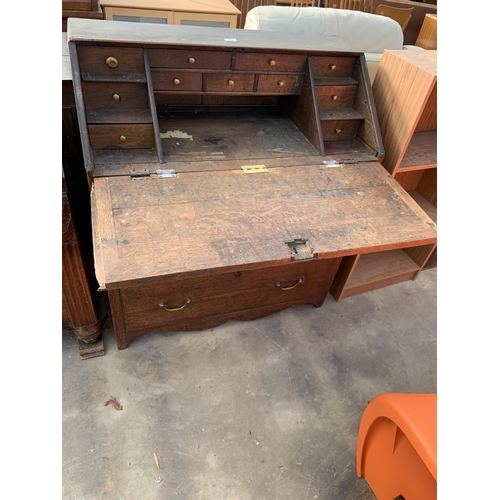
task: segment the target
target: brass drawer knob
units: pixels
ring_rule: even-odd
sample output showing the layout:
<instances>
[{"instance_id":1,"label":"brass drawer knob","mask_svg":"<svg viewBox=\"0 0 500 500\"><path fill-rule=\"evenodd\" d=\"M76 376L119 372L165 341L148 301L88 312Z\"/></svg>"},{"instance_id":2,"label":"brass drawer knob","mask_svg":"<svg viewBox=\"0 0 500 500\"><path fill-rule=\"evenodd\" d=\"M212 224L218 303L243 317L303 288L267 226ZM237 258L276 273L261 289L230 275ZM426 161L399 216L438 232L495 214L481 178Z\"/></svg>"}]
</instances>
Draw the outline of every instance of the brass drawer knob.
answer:
<instances>
[{"instance_id":1,"label":"brass drawer knob","mask_svg":"<svg viewBox=\"0 0 500 500\"><path fill-rule=\"evenodd\" d=\"M180 79L176 78L173 80L173 82L175 85L179 85L180 83Z\"/></svg>"},{"instance_id":2,"label":"brass drawer knob","mask_svg":"<svg viewBox=\"0 0 500 500\"><path fill-rule=\"evenodd\" d=\"M336 69L336 65L332 64L329 65L330 70L332 70L332 71Z\"/></svg>"},{"instance_id":3,"label":"brass drawer knob","mask_svg":"<svg viewBox=\"0 0 500 500\"><path fill-rule=\"evenodd\" d=\"M106 61L107 66L111 68L115 68L118 66L118 62L116 58L111 56L107 58Z\"/></svg>"},{"instance_id":4,"label":"brass drawer knob","mask_svg":"<svg viewBox=\"0 0 500 500\"><path fill-rule=\"evenodd\" d=\"M191 57L190 56L188 60L190 64L194 64L195 62L195 58Z\"/></svg>"},{"instance_id":5,"label":"brass drawer knob","mask_svg":"<svg viewBox=\"0 0 500 500\"><path fill-rule=\"evenodd\" d=\"M167 308L167 302L166 300L158 301L157 306L167 311L172 312L181 310L187 305L193 301L190 297L186 297L185 299L184 297L183 303L181 306L172 308Z\"/></svg>"},{"instance_id":6,"label":"brass drawer knob","mask_svg":"<svg viewBox=\"0 0 500 500\"><path fill-rule=\"evenodd\" d=\"M277 281L275 282L275 286L280 288L282 290L290 290L294 288L305 281L303 277L298 277L300 278L297 278L294 285L287 287L285 287L283 286L281 281Z\"/></svg>"},{"instance_id":7,"label":"brass drawer knob","mask_svg":"<svg viewBox=\"0 0 500 500\"><path fill-rule=\"evenodd\" d=\"M115 93L114 95L113 93L113 97L112 95L113 100L118 101L120 100L120 96L119 95Z\"/></svg>"},{"instance_id":8,"label":"brass drawer knob","mask_svg":"<svg viewBox=\"0 0 500 500\"><path fill-rule=\"evenodd\" d=\"M229 79L227 83L229 84L227 85L233 86L235 84L234 80Z\"/></svg>"},{"instance_id":9,"label":"brass drawer knob","mask_svg":"<svg viewBox=\"0 0 500 500\"><path fill-rule=\"evenodd\" d=\"M338 96L336 95L332 95L331 98L333 100L337 100L338 98Z\"/></svg>"},{"instance_id":10,"label":"brass drawer knob","mask_svg":"<svg viewBox=\"0 0 500 500\"><path fill-rule=\"evenodd\" d=\"M126 137L123 135L122 134L119 138L121 142L125 142L126 141Z\"/></svg>"},{"instance_id":11,"label":"brass drawer knob","mask_svg":"<svg viewBox=\"0 0 500 500\"><path fill-rule=\"evenodd\" d=\"M271 59L268 61L271 66L275 66L276 65L276 61Z\"/></svg>"},{"instance_id":12,"label":"brass drawer knob","mask_svg":"<svg viewBox=\"0 0 500 500\"><path fill-rule=\"evenodd\" d=\"M338 134L342 133L342 130L338 128L336 128L335 131L336 134Z\"/></svg>"},{"instance_id":13,"label":"brass drawer knob","mask_svg":"<svg viewBox=\"0 0 500 500\"><path fill-rule=\"evenodd\" d=\"M284 82L282 81L278 81L278 85L282 87L284 86Z\"/></svg>"}]
</instances>

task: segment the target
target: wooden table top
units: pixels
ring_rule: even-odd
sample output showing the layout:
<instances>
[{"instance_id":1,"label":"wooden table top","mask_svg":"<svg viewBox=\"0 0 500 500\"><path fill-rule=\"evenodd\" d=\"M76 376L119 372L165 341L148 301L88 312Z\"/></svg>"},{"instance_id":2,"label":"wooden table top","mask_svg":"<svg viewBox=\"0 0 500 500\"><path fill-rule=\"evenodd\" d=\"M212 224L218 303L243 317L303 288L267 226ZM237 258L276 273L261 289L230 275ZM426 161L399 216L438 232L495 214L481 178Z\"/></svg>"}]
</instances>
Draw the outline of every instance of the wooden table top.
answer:
<instances>
[{"instance_id":1,"label":"wooden table top","mask_svg":"<svg viewBox=\"0 0 500 500\"><path fill-rule=\"evenodd\" d=\"M228 0L141 0L100 0L101 7L112 7L131 8L152 10L169 11L199 13L222 14L230 14L237 15L242 13L235 6Z\"/></svg>"}]
</instances>

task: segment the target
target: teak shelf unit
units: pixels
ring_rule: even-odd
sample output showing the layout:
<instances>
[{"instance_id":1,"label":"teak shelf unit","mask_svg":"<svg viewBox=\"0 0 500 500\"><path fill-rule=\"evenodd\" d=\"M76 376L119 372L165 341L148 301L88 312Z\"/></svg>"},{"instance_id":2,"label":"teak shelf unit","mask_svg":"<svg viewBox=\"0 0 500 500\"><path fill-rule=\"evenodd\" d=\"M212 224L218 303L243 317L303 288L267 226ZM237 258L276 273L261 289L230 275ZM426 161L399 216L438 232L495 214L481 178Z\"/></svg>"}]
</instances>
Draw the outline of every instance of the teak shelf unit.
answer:
<instances>
[{"instance_id":1,"label":"teak shelf unit","mask_svg":"<svg viewBox=\"0 0 500 500\"><path fill-rule=\"evenodd\" d=\"M437 50L385 50L373 85L373 94L385 150L383 165L426 212L437 225ZM436 261L434 257L428 261L435 265Z\"/></svg>"},{"instance_id":2,"label":"teak shelf unit","mask_svg":"<svg viewBox=\"0 0 500 500\"><path fill-rule=\"evenodd\" d=\"M107 290L118 347L122 350L135 336L154 331L202 330L233 319L248 321L304 302L320 307L330 289L336 298L375 288L396 280L415 278L436 243L435 225L379 163L383 149L364 56L341 40L243 30L70 20L68 36L76 103L86 168L91 183L95 271L101 290ZM392 263L395 252L413 262L411 270L400 264L396 272ZM368 270L362 287L354 278L353 268ZM386 262L385 278L378 264L372 266L368 258Z\"/></svg>"}]
</instances>

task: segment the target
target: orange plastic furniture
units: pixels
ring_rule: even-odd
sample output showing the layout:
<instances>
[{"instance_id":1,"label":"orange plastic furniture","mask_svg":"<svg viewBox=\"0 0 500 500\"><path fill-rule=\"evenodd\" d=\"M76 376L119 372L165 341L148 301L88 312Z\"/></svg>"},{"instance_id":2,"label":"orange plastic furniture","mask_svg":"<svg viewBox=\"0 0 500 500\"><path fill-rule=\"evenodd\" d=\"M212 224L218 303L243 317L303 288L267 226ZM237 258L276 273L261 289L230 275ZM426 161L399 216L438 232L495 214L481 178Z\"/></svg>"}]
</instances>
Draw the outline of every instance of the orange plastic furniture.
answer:
<instances>
[{"instance_id":1,"label":"orange plastic furniture","mask_svg":"<svg viewBox=\"0 0 500 500\"><path fill-rule=\"evenodd\" d=\"M361 419L358 437L356 456L356 469L358 477L364 477L378 500L393 500L399 497L408 500L431 500L437 498L437 394L409 394L387 393L376 396L367 406Z\"/></svg>"}]
</instances>

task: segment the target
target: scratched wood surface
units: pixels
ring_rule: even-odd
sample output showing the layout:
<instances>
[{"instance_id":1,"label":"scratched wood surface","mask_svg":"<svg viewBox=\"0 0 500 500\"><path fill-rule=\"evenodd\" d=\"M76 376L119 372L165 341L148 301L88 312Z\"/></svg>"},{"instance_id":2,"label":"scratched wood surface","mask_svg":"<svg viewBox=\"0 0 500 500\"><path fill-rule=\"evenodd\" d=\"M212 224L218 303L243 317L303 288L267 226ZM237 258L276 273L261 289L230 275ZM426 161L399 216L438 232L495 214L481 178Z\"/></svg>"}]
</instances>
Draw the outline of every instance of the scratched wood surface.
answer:
<instances>
[{"instance_id":1,"label":"scratched wood surface","mask_svg":"<svg viewBox=\"0 0 500 500\"><path fill-rule=\"evenodd\" d=\"M280 33L250 30L223 28L218 29L199 27L195 30L190 26L172 25L167 26L158 24L82 19L68 19L68 40L88 42L112 42L115 46L128 45L139 43L148 47L167 44L171 47L183 48L204 46L205 50L236 48L250 48L260 51L269 51L269 47L273 47L273 52L278 52L292 50L299 53L314 54L326 54L331 55L348 52L354 56L362 53L337 36L325 37L308 34L307 38L297 37L296 33Z\"/></svg>"},{"instance_id":2,"label":"scratched wood surface","mask_svg":"<svg viewBox=\"0 0 500 500\"><path fill-rule=\"evenodd\" d=\"M192 161L238 159L245 160L242 165L254 159L294 156L317 156L318 152L283 113L272 109L267 111L227 112L213 112L162 114L159 119L165 161L186 162Z\"/></svg>"},{"instance_id":3,"label":"scratched wood surface","mask_svg":"<svg viewBox=\"0 0 500 500\"><path fill-rule=\"evenodd\" d=\"M174 178L133 180L127 177L95 178L92 195L94 243L96 275L101 287L110 289L140 281L147 282L159 277L180 277L188 273L202 276L244 265L249 269L290 261L291 255L287 241L305 237L320 259L414 245L434 243L436 239L435 225L378 162L330 168L320 164L293 168L274 168L263 174L245 174L242 170L183 173Z\"/></svg>"}]
</instances>

